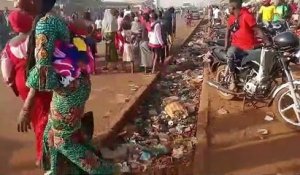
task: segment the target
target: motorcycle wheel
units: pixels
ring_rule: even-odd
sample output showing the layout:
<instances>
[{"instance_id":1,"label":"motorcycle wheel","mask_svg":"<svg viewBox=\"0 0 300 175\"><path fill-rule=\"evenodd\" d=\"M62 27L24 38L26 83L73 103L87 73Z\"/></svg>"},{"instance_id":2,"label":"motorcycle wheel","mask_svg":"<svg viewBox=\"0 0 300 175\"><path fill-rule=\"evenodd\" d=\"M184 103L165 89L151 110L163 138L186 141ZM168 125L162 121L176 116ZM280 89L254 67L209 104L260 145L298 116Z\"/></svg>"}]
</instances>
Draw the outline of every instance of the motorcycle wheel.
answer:
<instances>
[{"instance_id":1,"label":"motorcycle wheel","mask_svg":"<svg viewBox=\"0 0 300 175\"><path fill-rule=\"evenodd\" d=\"M288 124L288 126L298 130L300 129L300 111L297 111L292 98L291 95L290 90L287 88L285 88L280 91L277 94L274 99L272 106L272 110L274 113L277 119L287 124ZM300 95L300 89L296 89L297 98L299 99Z\"/></svg>"},{"instance_id":2,"label":"motorcycle wheel","mask_svg":"<svg viewBox=\"0 0 300 175\"><path fill-rule=\"evenodd\" d=\"M216 82L219 82L217 83L222 84L222 79L225 77L226 65L222 65L218 67L216 75ZM231 100L235 97L234 95L225 93L221 91L218 91L219 96L223 99L227 100Z\"/></svg>"}]
</instances>

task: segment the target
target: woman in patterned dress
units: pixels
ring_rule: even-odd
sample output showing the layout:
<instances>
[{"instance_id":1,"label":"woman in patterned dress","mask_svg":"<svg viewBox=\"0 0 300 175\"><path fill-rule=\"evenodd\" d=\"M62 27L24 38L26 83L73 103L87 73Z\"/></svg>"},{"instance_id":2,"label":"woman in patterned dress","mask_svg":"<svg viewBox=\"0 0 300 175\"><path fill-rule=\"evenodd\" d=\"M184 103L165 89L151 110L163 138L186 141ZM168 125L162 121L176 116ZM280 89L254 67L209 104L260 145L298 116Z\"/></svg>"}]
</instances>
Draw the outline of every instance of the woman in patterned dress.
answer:
<instances>
[{"instance_id":1,"label":"woman in patterned dress","mask_svg":"<svg viewBox=\"0 0 300 175\"><path fill-rule=\"evenodd\" d=\"M72 81L65 87L60 80L65 79L56 72L53 66L53 57L55 42L59 40L67 43L70 41L69 36L69 32L65 23L62 19L51 14L50 12L57 0L35 0L34 4L37 9L38 14L33 25L33 30L29 38L28 51L28 67L27 85L30 90L19 116L18 124L18 128L25 130L30 126L28 117L32 107L34 96L37 91L52 91L53 95L48 123L45 130L44 137L44 149L43 166L47 173L52 175L63 174L93 174L97 175L106 174L114 174L116 169L113 164L103 161L100 157L96 155L81 131L81 119L83 115L85 103L89 97L91 89L91 85L89 76L86 72L81 72L80 76Z\"/></svg>"}]
</instances>

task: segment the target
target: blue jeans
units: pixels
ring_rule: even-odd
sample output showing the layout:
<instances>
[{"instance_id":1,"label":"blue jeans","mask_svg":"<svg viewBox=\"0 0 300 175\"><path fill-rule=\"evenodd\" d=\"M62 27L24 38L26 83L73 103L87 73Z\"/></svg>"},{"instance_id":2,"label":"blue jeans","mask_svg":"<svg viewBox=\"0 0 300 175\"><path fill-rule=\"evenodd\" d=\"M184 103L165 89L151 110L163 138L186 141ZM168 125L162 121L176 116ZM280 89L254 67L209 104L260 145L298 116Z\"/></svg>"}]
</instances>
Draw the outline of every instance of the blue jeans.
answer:
<instances>
[{"instance_id":1,"label":"blue jeans","mask_svg":"<svg viewBox=\"0 0 300 175\"><path fill-rule=\"evenodd\" d=\"M230 46L228 50L227 51L227 62L230 72L233 73L235 72L235 64L234 64L236 59L243 59L247 54L248 56L249 51L246 51L234 46Z\"/></svg>"}]
</instances>

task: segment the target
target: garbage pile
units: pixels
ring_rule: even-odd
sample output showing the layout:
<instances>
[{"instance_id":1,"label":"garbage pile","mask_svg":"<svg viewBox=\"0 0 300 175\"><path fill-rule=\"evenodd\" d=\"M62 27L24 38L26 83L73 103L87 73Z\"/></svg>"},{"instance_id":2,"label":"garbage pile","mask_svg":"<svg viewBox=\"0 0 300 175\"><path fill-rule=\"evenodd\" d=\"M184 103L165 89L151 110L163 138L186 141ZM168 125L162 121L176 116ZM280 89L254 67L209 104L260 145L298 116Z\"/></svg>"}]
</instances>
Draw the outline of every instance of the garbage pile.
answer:
<instances>
[{"instance_id":1,"label":"garbage pile","mask_svg":"<svg viewBox=\"0 0 300 175\"><path fill-rule=\"evenodd\" d=\"M188 43L176 57L173 64L170 65L165 76L161 78L147 100L138 108L138 116L131 121L123 130L119 135L122 144L114 151L107 149L101 149L102 156L120 162L119 164L123 173L141 173L159 169L163 169L176 163L184 164L188 165L193 159L192 155L197 142L196 133L197 115L200 98L199 99L203 78L202 61L199 55L203 54L202 49L199 44L194 44L198 47L192 46ZM190 43L201 43L196 39L200 36L196 34Z\"/></svg>"}]
</instances>

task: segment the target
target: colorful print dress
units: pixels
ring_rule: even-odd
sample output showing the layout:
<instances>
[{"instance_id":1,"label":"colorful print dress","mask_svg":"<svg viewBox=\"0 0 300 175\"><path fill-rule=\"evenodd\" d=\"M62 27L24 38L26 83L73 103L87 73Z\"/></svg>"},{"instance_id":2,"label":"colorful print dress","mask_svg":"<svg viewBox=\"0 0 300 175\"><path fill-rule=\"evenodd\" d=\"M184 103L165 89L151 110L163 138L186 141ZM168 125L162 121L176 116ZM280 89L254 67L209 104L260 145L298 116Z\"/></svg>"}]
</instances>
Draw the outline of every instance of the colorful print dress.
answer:
<instances>
[{"instance_id":1,"label":"colorful print dress","mask_svg":"<svg viewBox=\"0 0 300 175\"><path fill-rule=\"evenodd\" d=\"M81 119L84 113L84 106L89 97L91 89L91 83L88 75L83 73L66 87L62 85L61 81L63 77L57 74L53 66L53 55L56 41L59 40L69 41L69 33L66 24L59 18L51 15L47 15L39 20L36 26L36 48L35 52L36 58L36 64L31 70L27 78L27 86L42 91L53 91L53 96L51 104L51 109L48 123L45 130L44 137L44 169L49 171L51 175L70 174L95 174L99 175L104 174L111 174L115 173L115 167L111 164L102 160L96 155L81 131ZM67 167L63 162L68 162Z\"/></svg>"}]
</instances>

